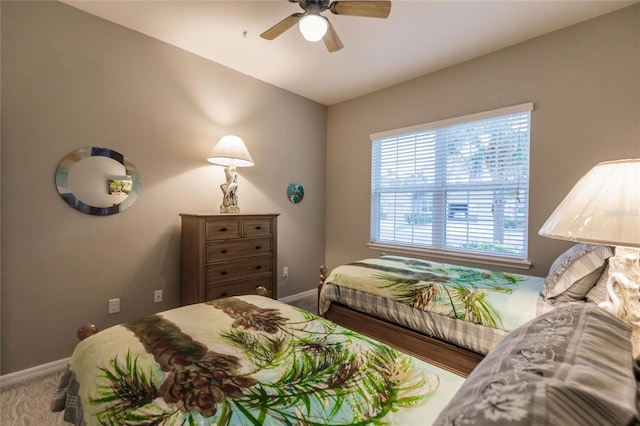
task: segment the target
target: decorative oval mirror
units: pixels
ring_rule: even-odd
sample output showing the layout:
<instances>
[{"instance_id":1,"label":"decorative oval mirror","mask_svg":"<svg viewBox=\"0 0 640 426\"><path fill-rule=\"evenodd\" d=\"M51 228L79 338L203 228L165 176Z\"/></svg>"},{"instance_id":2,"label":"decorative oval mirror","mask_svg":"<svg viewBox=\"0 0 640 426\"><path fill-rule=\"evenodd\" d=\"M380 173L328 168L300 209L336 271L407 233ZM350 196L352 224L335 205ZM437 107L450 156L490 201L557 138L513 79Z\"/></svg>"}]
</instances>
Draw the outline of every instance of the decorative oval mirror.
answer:
<instances>
[{"instance_id":1,"label":"decorative oval mirror","mask_svg":"<svg viewBox=\"0 0 640 426\"><path fill-rule=\"evenodd\" d=\"M121 154L111 149L99 147L85 147L76 150L67 155L60 163L56 172L56 183L58 191L64 201L71 207L83 213L102 216L118 213L131 206L137 198L140 187L140 179L135 165Z\"/></svg>"}]
</instances>

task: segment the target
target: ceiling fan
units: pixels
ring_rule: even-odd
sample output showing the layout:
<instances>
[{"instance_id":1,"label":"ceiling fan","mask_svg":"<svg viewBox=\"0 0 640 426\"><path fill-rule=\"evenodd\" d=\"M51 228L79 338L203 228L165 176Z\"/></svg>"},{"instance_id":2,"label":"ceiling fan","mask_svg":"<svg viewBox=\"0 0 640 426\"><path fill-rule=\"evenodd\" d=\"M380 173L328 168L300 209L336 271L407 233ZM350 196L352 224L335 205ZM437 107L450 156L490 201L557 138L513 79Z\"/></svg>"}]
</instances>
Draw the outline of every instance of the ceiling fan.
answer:
<instances>
[{"instance_id":1,"label":"ceiling fan","mask_svg":"<svg viewBox=\"0 0 640 426\"><path fill-rule=\"evenodd\" d=\"M304 13L295 13L285 18L261 34L262 39L273 40L297 23L300 31L307 40L315 42L322 39L329 52L334 52L342 49L343 45L335 30L327 18L320 14L326 10L338 15L383 18L388 18L392 2L375 0L363 1L345 1L315 0L288 0L289 2L296 3L303 9Z\"/></svg>"}]
</instances>

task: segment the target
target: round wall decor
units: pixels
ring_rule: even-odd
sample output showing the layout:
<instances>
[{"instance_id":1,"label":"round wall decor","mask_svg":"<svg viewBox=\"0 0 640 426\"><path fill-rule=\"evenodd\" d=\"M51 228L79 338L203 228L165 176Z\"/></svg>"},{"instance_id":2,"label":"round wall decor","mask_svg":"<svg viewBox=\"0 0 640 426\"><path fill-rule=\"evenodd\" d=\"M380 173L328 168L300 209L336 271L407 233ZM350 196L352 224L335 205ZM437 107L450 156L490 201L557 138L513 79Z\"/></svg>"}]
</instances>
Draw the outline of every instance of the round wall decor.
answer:
<instances>
[{"instance_id":1,"label":"round wall decor","mask_svg":"<svg viewBox=\"0 0 640 426\"><path fill-rule=\"evenodd\" d=\"M304 196L304 189L302 185L297 183L292 183L288 186L287 191L287 195L289 199L292 203L296 204L301 202Z\"/></svg>"}]
</instances>

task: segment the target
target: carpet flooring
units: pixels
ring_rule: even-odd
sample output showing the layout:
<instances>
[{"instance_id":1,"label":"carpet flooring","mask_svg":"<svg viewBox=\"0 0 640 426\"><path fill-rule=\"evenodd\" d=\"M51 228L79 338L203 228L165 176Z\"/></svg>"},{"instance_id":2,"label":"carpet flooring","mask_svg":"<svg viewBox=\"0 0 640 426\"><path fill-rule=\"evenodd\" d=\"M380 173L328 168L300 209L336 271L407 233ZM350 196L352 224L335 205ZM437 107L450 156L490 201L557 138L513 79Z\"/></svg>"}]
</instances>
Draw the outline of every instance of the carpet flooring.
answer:
<instances>
[{"instance_id":1,"label":"carpet flooring","mask_svg":"<svg viewBox=\"0 0 640 426\"><path fill-rule=\"evenodd\" d=\"M304 293L300 296L294 296L295 298L287 301L286 303L308 311L309 312L316 314L318 313L318 308L317 291L310 292Z\"/></svg>"},{"instance_id":2,"label":"carpet flooring","mask_svg":"<svg viewBox=\"0 0 640 426\"><path fill-rule=\"evenodd\" d=\"M54 413L50 411L50 401L55 393L61 372L57 372L26 382L10 386L0 392L0 426L57 426L68 425L63 419L63 413ZM289 304L317 314L317 293L312 292L301 297L294 297L286 302Z\"/></svg>"},{"instance_id":3,"label":"carpet flooring","mask_svg":"<svg viewBox=\"0 0 640 426\"><path fill-rule=\"evenodd\" d=\"M5 426L50 426L69 425L63 421L63 413L54 413L50 411L50 401L54 394L57 388L58 379L61 373L54 373L46 376L23 383L11 386L0 393L0 425Z\"/></svg>"}]
</instances>

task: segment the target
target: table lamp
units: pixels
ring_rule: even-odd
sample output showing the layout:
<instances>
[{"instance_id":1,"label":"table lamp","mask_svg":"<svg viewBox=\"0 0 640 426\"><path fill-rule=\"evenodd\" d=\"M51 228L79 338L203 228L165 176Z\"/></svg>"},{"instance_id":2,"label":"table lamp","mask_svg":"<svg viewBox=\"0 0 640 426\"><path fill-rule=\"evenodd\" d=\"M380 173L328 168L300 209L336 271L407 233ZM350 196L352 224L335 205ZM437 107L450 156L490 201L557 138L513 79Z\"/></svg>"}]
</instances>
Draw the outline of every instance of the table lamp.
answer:
<instances>
[{"instance_id":1,"label":"table lamp","mask_svg":"<svg viewBox=\"0 0 640 426\"><path fill-rule=\"evenodd\" d=\"M571 241L616 246L614 257L609 259L610 273L607 285L607 301L599 305L625 320L629 309L635 311L636 321L640 318L640 302L636 303L636 308L620 306L614 287L618 287L624 299L628 299L629 289L637 292L640 274L640 263L638 262L640 242L640 159L626 159L599 163L581 178L547 220L538 233L546 237Z\"/></svg>"},{"instance_id":2,"label":"table lamp","mask_svg":"<svg viewBox=\"0 0 640 426\"><path fill-rule=\"evenodd\" d=\"M208 155L207 161L214 164L224 166L226 182L220 185L223 195L223 201L219 211L222 213L239 213L240 211L238 204L238 176L236 170L237 167L247 167L255 165L253 160L242 138L232 135L226 135L221 138Z\"/></svg>"}]
</instances>

